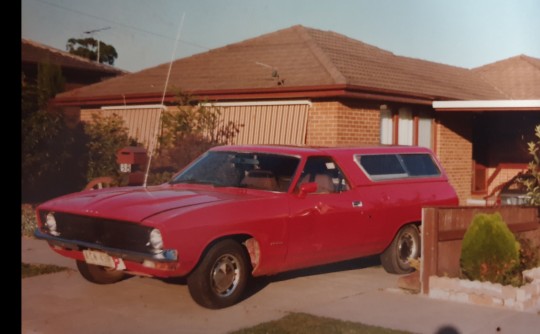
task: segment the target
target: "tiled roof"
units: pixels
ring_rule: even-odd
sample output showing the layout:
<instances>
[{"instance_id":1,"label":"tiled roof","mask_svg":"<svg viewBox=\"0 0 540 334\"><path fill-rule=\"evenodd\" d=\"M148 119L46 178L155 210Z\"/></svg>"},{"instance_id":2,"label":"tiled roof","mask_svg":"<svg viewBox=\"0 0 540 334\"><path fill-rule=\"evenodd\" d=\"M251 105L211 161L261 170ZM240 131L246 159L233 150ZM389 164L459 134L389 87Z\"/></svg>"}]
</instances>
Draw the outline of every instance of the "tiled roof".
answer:
<instances>
[{"instance_id":1,"label":"tiled roof","mask_svg":"<svg viewBox=\"0 0 540 334\"><path fill-rule=\"evenodd\" d=\"M123 74L128 72L111 66L94 62L82 57L77 56L61 50L27 39L21 39L21 63L31 63L35 64L48 61L50 63L59 65L64 68L70 68L97 72L104 73L108 73L114 75Z\"/></svg>"},{"instance_id":2,"label":"tiled roof","mask_svg":"<svg viewBox=\"0 0 540 334\"><path fill-rule=\"evenodd\" d=\"M403 57L334 32L323 31L300 26L285 29L178 60L173 63L169 87L178 88L195 93L202 91L268 90L291 89L295 87L327 87L332 86L353 87L357 90L376 91L402 95L423 96L432 99L500 99L505 97L471 70L413 58ZM157 95L162 92L169 64L168 63L64 93L58 96L57 101L96 99L107 96L122 96L127 98L138 95ZM283 81L283 85L278 86L278 81Z\"/></svg>"},{"instance_id":3,"label":"tiled roof","mask_svg":"<svg viewBox=\"0 0 540 334\"><path fill-rule=\"evenodd\" d=\"M487 82L497 89L509 99L540 99L540 59L531 57L524 55L520 55L473 69L473 72L477 73Z\"/></svg>"}]
</instances>

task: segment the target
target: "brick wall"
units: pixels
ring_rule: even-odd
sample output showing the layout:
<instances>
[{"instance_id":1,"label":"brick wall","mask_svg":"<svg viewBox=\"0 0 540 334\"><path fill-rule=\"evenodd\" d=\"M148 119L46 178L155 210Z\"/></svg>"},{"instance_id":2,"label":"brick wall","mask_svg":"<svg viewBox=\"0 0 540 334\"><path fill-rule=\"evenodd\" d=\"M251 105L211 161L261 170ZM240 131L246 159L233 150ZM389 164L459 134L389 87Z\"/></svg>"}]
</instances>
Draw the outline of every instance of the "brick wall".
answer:
<instances>
[{"instance_id":1,"label":"brick wall","mask_svg":"<svg viewBox=\"0 0 540 334\"><path fill-rule=\"evenodd\" d=\"M327 102L314 102L310 110L308 125L306 145L315 146L340 146L364 144L378 144L380 141L380 122L378 105L371 105L367 103L350 103L335 101Z\"/></svg>"},{"instance_id":2,"label":"brick wall","mask_svg":"<svg viewBox=\"0 0 540 334\"><path fill-rule=\"evenodd\" d=\"M471 197L472 177L472 128L471 115L464 113L453 113L449 114L443 114L439 116L436 128L436 154L448 175L450 182L457 192L461 205L466 204L467 199Z\"/></svg>"},{"instance_id":3,"label":"brick wall","mask_svg":"<svg viewBox=\"0 0 540 334\"><path fill-rule=\"evenodd\" d=\"M498 186L502 184L507 182L515 176L520 172L523 172L527 170L527 164L523 164L523 167L502 168L493 181L489 186L488 184L488 189L487 193L490 194ZM488 178L495 174L498 168L495 167L491 167L486 170Z\"/></svg>"},{"instance_id":4,"label":"brick wall","mask_svg":"<svg viewBox=\"0 0 540 334\"><path fill-rule=\"evenodd\" d=\"M102 113L102 109L98 108L99 109L82 109L80 112L80 121L85 122L91 122L92 120L92 114L97 113L95 114L100 114Z\"/></svg>"}]
</instances>

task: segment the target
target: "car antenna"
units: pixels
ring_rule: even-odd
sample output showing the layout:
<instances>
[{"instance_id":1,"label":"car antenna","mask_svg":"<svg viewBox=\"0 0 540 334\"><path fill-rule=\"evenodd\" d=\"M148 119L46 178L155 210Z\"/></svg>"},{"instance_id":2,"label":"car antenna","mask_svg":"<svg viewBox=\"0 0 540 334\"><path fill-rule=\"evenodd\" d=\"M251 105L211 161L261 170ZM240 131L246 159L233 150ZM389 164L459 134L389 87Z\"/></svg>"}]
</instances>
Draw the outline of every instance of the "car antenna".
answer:
<instances>
[{"instance_id":1,"label":"car antenna","mask_svg":"<svg viewBox=\"0 0 540 334\"><path fill-rule=\"evenodd\" d=\"M166 110L164 103L165 98L170 77L172 66L180 38L184 20L185 16L185 11L181 18L173 50L171 57L162 96L159 113L156 132L151 141L149 147L149 156L144 177L143 187L147 188L147 182L151 164L153 155L160 131L159 130L161 126L162 118L163 111Z\"/></svg>"}]
</instances>

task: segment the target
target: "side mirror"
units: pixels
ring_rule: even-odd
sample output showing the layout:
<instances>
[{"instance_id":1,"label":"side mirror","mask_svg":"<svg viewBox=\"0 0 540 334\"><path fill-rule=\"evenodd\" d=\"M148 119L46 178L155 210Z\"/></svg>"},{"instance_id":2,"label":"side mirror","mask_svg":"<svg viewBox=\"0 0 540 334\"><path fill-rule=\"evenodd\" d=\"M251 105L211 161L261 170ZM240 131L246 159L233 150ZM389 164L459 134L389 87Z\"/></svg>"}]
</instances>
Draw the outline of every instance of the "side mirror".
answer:
<instances>
[{"instance_id":1,"label":"side mirror","mask_svg":"<svg viewBox=\"0 0 540 334\"><path fill-rule=\"evenodd\" d=\"M300 184L299 193L299 197L301 198L305 198L307 194L316 192L318 187L316 182L308 182L310 183L305 183L301 185Z\"/></svg>"}]
</instances>

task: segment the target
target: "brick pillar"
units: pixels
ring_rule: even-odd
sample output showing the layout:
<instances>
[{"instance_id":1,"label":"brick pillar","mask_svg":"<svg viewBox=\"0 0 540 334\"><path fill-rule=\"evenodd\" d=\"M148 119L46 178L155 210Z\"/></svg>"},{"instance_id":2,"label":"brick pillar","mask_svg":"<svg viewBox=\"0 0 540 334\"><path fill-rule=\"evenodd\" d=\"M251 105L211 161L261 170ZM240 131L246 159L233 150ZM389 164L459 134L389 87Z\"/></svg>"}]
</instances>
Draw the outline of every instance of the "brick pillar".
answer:
<instances>
[{"instance_id":1,"label":"brick pillar","mask_svg":"<svg viewBox=\"0 0 540 334\"><path fill-rule=\"evenodd\" d=\"M470 198L472 185L472 115L467 113L453 113L438 114L436 146L436 154L447 173L450 181L458 195L461 205L466 204L466 200Z\"/></svg>"}]
</instances>

